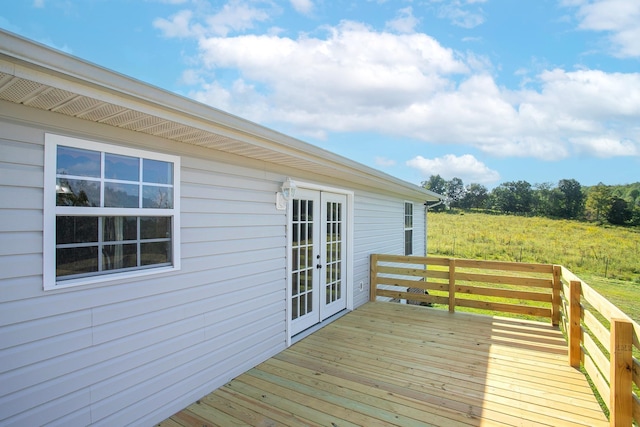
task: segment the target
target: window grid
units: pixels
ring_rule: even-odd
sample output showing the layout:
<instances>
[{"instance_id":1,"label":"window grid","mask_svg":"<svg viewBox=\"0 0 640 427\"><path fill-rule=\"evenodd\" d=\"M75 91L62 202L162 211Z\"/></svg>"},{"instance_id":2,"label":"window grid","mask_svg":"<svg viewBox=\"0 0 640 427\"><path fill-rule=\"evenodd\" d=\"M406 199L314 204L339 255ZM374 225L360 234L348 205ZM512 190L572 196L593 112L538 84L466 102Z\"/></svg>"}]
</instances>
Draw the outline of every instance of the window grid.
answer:
<instances>
[{"instance_id":1,"label":"window grid","mask_svg":"<svg viewBox=\"0 0 640 427\"><path fill-rule=\"evenodd\" d=\"M179 188L179 157L171 156L55 135L45 134L45 192L51 196L45 196L45 290L103 281L113 277L122 277L122 273L138 275L158 267L179 269ZM88 233L80 230L76 236L76 222L72 218L91 224Z\"/></svg>"},{"instance_id":2,"label":"window grid","mask_svg":"<svg viewBox=\"0 0 640 427\"><path fill-rule=\"evenodd\" d=\"M413 254L413 203L409 202L405 202L404 207L404 255L408 256Z\"/></svg>"}]
</instances>

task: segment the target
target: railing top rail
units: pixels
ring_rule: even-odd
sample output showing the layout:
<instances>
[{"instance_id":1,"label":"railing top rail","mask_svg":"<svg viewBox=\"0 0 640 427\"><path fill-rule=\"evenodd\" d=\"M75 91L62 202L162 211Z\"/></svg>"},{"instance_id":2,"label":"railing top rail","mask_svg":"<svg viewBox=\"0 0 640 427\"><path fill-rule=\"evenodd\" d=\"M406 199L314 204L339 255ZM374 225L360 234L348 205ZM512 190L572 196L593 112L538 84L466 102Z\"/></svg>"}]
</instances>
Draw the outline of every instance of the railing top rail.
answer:
<instances>
[{"instance_id":1,"label":"railing top rail","mask_svg":"<svg viewBox=\"0 0 640 427\"><path fill-rule=\"evenodd\" d=\"M377 258L379 262L391 262L419 264L448 266L451 261L455 261L456 267L465 268L475 268L487 270L497 270L514 271L538 273L553 273L553 264L535 263L526 263L507 261L475 260L456 258L425 256L409 256L385 254L376 254Z\"/></svg>"}]
</instances>

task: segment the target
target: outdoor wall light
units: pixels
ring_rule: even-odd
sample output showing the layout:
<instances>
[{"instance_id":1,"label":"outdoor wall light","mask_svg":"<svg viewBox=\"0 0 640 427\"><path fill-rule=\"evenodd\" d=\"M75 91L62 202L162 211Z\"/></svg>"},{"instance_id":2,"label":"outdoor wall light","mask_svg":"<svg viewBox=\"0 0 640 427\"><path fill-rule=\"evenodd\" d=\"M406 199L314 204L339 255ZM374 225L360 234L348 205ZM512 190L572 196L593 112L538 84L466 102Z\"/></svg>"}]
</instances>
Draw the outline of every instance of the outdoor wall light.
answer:
<instances>
[{"instance_id":1,"label":"outdoor wall light","mask_svg":"<svg viewBox=\"0 0 640 427\"><path fill-rule=\"evenodd\" d=\"M281 192L276 192L276 208L279 210L286 210L287 202L293 198L295 194L297 187L293 181L289 177L288 176L281 186Z\"/></svg>"},{"instance_id":2,"label":"outdoor wall light","mask_svg":"<svg viewBox=\"0 0 640 427\"><path fill-rule=\"evenodd\" d=\"M291 180L288 176L285 182L281 186L283 198L287 201L291 200L295 195L295 194L297 187Z\"/></svg>"}]
</instances>

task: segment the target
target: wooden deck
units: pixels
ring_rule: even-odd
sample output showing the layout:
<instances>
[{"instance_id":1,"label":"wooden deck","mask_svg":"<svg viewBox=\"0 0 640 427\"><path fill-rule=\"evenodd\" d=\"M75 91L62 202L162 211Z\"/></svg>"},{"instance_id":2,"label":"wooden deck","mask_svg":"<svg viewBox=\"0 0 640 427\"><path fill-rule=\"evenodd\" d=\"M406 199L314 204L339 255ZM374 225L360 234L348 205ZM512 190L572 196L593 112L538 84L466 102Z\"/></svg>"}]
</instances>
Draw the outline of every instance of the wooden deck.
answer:
<instances>
[{"instance_id":1,"label":"wooden deck","mask_svg":"<svg viewBox=\"0 0 640 427\"><path fill-rule=\"evenodd\" d=\"M359 426L604 426L608 423L583 375L568 365L566 342L560 332L548 324L497 317L447 312L415 306L377 302L369 303L304 339L161 423L162 427L191 426L302 426L311 425L334 427Z\"/></svg>"}]
</instances>

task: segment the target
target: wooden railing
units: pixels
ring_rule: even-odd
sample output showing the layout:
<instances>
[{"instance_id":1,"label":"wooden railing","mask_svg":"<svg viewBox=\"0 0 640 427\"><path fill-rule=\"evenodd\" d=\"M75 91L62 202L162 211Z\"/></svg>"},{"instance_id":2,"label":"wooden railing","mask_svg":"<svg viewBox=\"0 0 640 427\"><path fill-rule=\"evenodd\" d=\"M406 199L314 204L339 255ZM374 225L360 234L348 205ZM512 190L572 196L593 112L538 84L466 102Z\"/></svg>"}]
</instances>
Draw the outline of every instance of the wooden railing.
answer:
<instances>
[{"instance_id":1,"label":"wooden railing","mask_svg":"<svg viewBox=\"0 0 640 427\"><path fill-rule=\"evenodd\" d=\"M421 257L372 254L370 268L371 300L382 299L408 302L414 304L447 306L451 313L459 307L530 316L549 320L552 324L563 328L569 343L569 364L577 368L584 367L609 410L611 426L631 426L634 421L640 425L640 361L633 353L640 354L640 325L564 267L557 265L473 260L433 257Z\"/></svg>"}]
</instances>

